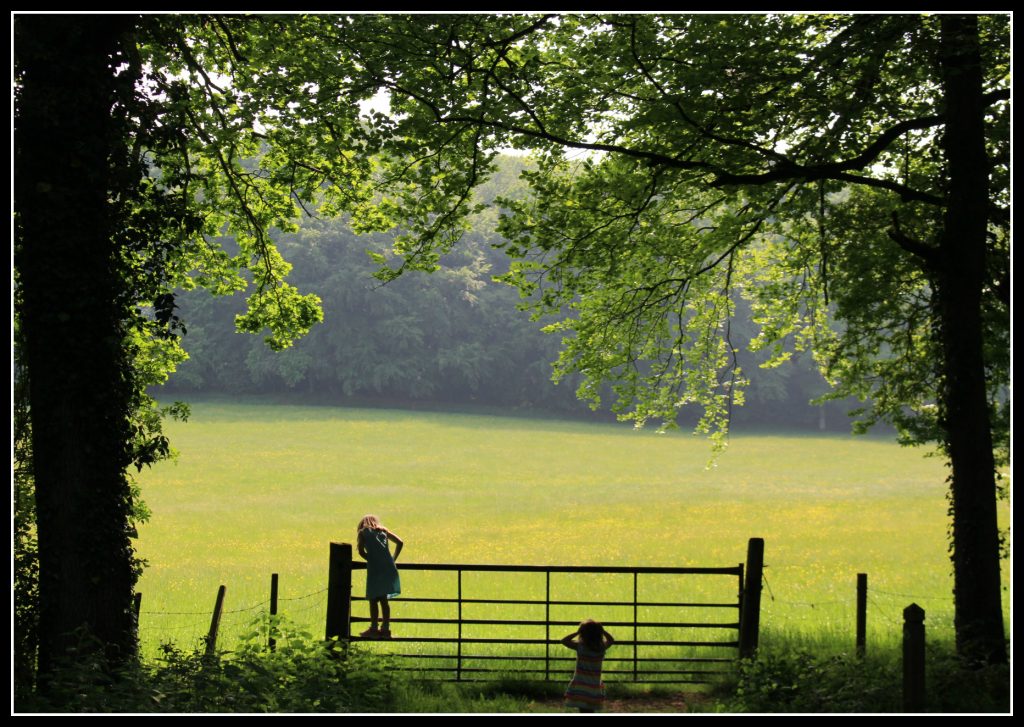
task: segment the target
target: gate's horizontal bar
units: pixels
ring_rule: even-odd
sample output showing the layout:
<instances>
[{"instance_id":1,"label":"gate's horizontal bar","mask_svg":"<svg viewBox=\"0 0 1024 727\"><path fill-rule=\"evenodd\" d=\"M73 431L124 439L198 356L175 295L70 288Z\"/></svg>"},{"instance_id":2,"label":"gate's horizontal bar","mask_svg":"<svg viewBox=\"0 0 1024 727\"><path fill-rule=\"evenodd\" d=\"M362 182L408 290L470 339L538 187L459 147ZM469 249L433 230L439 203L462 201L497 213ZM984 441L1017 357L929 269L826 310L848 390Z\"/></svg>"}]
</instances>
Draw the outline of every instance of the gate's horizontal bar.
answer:
<instances>
[{"instance_id":1,"label":"gate's horizontal bar","mask_svg":"<svg viewBox=\"0 0 1024 727\"><path fill-rule=\"evenodd\" d=\"M392 618L390 623L418 623L422 624L471 625L560 626L570 627L579 625L578 621L511 620L493 619L461 619L407 618ZM615 622L603 621L603 626L608 627L669 628L688 628L739 629L739 623L698 623L676 622L637 622L629 621ZM352 617L350 622L371 622L372 618L360 617Z\"/></svg>"},{"instance_id":2,"label":"gate's horizontal bar","mask_svg":"<svg viewBox=\"0 0 1024 727\"><path fill-rule=\"evenodd\" d=\"M387 656L395 658L420 659L445 659L454 661L460 659L464 661L487 660L525 661L554 661L574 662L576 657L542 656L479 655L464 654L460 655L452 654L388 654ZM614 662L633 663L634 661L656 663L702 663L735 664L736 660L732 658L692 657L673 658L665 657L642 657L635 660L631 658L624 658L618 659L610 657L604 659L606 663Z\"/></svg>"},{"instance_id":3,"label":"gate's horizontal bar","mask_svg":"<svg viewBox=\"0 0 1024 727\"><path fill-rule=\"evenodd\" d=\"M480 644L560 644L560 640L541 639L505 638L474 638L410 637L390 637L383 642L425 643ZM738 648L738 641L720 642L680 641L615 640L615 646L674 646L701 647L719 647ZM349 640L363 642L381 642L378 638L353 637Z\"/></svg>"},{"instance_id":4,"label":"gate's horizontal bar","mask_svg":"<svg viewBox=\"0 0 1024 727\"><path fill-rule=\"evenodd\" d=\"M612 680L607 680L605 684L655 684L659 685L678 684L685 684L704 685L714 683L708 680L704 680L688 679L684 680L664 679L616 679ZM461 678L451 677L446 679L442 679L434 677L426 678L423 679L432 683L440 682L485 683L492 680L485 678ZM506 672L496 671L489 673L499 675L505 677L514 676ZM539 681L537 682L550 681L542 678L527 678L522 681Z\"/></svg>"},{"instance_id":5,"label":"gate's horizontal bar","mask_svg":"<svg viewBox=\"0 0 1024 727\"><path fill-rule=\"evenodd\" d=\"M438 564L408 563L403 561L399 566L399 570L452 571L475 572L518 572L557 573L614 573L629 574L640 573L647 574L738 575L742 575L742 566L724 567L639 567L617 566L547 566L525 565L471 564ZM366 570L366 562L352 561L352 570Z\"/></svg>"},{"instance_id":6,"label":"gate's horizontal bar","mask_svg":"<svg viewBox=\"0 0 1024 727\"><path fill-rule=\"evenodd\" d=\"M431 598L412 598L400 597L391 600L401 603L456 603L536 605L567 606L591 606L644 607L727 608L739 608L739 603L686 603L664 602L625 601L573 601L510 599ZM351 601L367 601L366 597L352 596Z\"/></svg>"},{"instance_id":7,"label":"gate's horizontal bar","mask_svg":"<svg viewBox=\"0 0 1024 727\"><path fill-rule=\"evenodd\" d=\"M680 676L684 675L695 676L721 676L732 675L730 671L697 670L693 671L673 671L639 670L634 673L638 676L671 675ZM511 675L542 674L552 674L554 670L536 669L518 669L513 672L501 669L481 668L471 668L463 667L459 672L477 674L483 673ZM396 671L413 672L452 672L452 668L432 667L396 667ZM601 675L634 675L633 670L620 670L618 671L604 671ZM572 673L572 669L567 669L556 673L556 676L562 673L568 675Z\"/></svg>"}]
</instances>

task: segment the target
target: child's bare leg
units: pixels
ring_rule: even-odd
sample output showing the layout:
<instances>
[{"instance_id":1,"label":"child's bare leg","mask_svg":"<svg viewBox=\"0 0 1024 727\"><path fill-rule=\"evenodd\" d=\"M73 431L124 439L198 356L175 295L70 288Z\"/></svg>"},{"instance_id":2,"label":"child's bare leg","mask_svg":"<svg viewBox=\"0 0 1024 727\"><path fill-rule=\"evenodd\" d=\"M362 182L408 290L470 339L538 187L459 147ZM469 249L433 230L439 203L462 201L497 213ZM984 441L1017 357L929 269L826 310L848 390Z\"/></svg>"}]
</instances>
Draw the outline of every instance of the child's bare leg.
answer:
<instances>
[{"instance_id":1,"label":"child's bare leg","mask_svg":"<svg viewBox=\"0 0 1024 727\"><path fill-rule=\"evenodd\" d=\"M380 602L380 606L382 614L382 619L381 630L386 632L390 630L390 606L387 599L382 599Z\"/></svg>"},{"instance_id":2,"label":"child's bare leg","mask_svg":"<svg viewBox=\"0 0 1024 727\"><path fill-rule=\"evenodd\" d=\"M377 629L379 616L378 609L378 599L374 599L370 601L370 613L372 624L372 629Z\"/></svg>"}]
</instances>

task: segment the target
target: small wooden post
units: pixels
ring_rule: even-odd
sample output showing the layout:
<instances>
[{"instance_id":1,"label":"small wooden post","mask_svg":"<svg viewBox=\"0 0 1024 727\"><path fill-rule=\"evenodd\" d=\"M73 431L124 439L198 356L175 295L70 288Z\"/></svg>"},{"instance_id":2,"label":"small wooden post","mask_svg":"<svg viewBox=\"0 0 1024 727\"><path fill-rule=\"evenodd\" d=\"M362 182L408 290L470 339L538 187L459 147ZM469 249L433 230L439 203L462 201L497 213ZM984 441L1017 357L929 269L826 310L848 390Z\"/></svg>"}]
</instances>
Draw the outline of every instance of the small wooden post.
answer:
<instances>
[{"instance_id":1,"label":"small wooden post","mask_svg":"<svg viewBox=\"0 0 1024 727\"><path fill-rule=\"evenodd\" d=\"M326 640L336 639L347 640L351 638L351 622L352 554L352 545L347 543L331 543L330 548L326 624Z\"/></svg>"},{"instance_id":2,"label":"small wooden post","mask_svg":"<svg viewBox=\"0 0 1024 727\"><path fill-rule=\"evenodd\" d=\"M270 622L268 626L268 647L270 651L274 651L276 647L276 641L274 634L277 626L275 618L278 612L278 573L273 573L271 579L270 606Z\"/></svg>"},{"instance_id":3,"label":"small wooden post","mask_svg":"<svg viewBox=\"0 0 1024 727\"><path fill-rule=\"evenodd\" d=\"M764 540L760 538L751 538L748 542L748 547L746 563L746 576L741 605L739 644L740 658L749 658L753 656L758 646L760 606L763 572Z\"/></svg>"},{"instance_id":4,"label":"small wooden post","mask_svg":"<svg viewBox=\"0 0 1024 727\"><path fill-rule=\"evenodd\" d=\"M224 585L219 586L214 609L212 616L210 628L206 641L206 649L205 654L208 659L214 655L223 605L226 589Z\"/></svg>"},{"instance_id":5,"label":"small wooden post","mask_svg":"<svg viewBox=\"0 0 1024 727\"><path fill-rule=\"evenodd\" d=\"M867 574L860 572L857 576L857 599L856 606L857 610L856 633L856 654L858 658L864 658L866 649L866 618L867 596Z\"/></svg>"},{"instance_id":6,"label":"small wooden post","mask_svg":"<svg viewBox=\"0 0 1024 727\"><path fill-rule=\"evenodd\" d=\"M924 624L925 610L913 603L904 609L903 644L903 712L923 712L925 701L925 629Z\"/></svg>"}]
</instances>

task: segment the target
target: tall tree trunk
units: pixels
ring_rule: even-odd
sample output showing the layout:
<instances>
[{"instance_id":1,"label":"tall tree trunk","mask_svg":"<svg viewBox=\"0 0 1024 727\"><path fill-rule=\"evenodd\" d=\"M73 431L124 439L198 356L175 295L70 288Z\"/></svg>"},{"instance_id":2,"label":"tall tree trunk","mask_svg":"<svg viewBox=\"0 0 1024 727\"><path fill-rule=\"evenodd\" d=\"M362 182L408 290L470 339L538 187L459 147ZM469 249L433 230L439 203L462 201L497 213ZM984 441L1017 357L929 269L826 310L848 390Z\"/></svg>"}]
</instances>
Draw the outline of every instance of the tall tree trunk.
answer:
<instances>
[{"instance_id":1,"label":"tall tree trunk","mask_svg":"<svg viewBox=\"0 0 1024 727\"><path fill-rule=\"evenodd\" d=\"M16 231L15 263L22 296L19 313L25 341L24 360L29 371L40 572L40 669L46 671L85 635L96 639L108 656L119 661L135 654L136 636L131 603L135 578L129 534L130 496L125 471L130 459L131 431L128 418L132 388L130 363L125 352L125 288L111 203L111 151L122 143L114 117L115 53L125 21L117 16L41 16L21 16L15 20L15 50L18 73L14 147Z\"/></svg>"},{"instance_id":2,"label":"tall tree trunk","mask_svg":"<svg viewBox=\"0 0 1024 727\"><path fill-rule=\"evenodd\" d=\"M941 19L940 61L946 101L946 125L943 143L950 182L943 234L940 239L938 294L944 362L943 412L952 471L951 486L956 633L958 653L972 660L1003 662L1007 659L1002 614L996 484L983 352L982 293L985 277L985 251L989 200L988 189L989 162L986 156L981 62L976 17L950 15Z\"/></svg>"}]
</instances>

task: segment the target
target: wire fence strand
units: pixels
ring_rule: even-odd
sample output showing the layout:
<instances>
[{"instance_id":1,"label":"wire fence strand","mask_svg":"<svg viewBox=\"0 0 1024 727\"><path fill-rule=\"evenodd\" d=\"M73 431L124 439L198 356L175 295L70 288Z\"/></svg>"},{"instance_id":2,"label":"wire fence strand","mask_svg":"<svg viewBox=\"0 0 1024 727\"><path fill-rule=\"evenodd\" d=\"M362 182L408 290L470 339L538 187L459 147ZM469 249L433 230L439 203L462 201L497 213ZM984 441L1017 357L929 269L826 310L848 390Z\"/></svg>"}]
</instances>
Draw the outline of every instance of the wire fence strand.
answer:
<instances>
[{"instance_id":1,"label":"wire fence strand","mask_svg":"<svg viewBox=\"0 0 1024 727\"><path fill-rule=\"evenodd\" d=\"M139 632L140 642L151 645L201 648L208 637L213 610L179 611L146 610L143 606L139 615ZM270 599L264 599L245 606L222 610L220 619L217 640L218 644L231 648L242 638L252 634L269 615L271 603ZM287 618L298 626L309 626L314 623L310 615L327 607L324 597L328 589L324 588L297 596L278 598L278 615Z\"/></svg>"}]
</instances>

